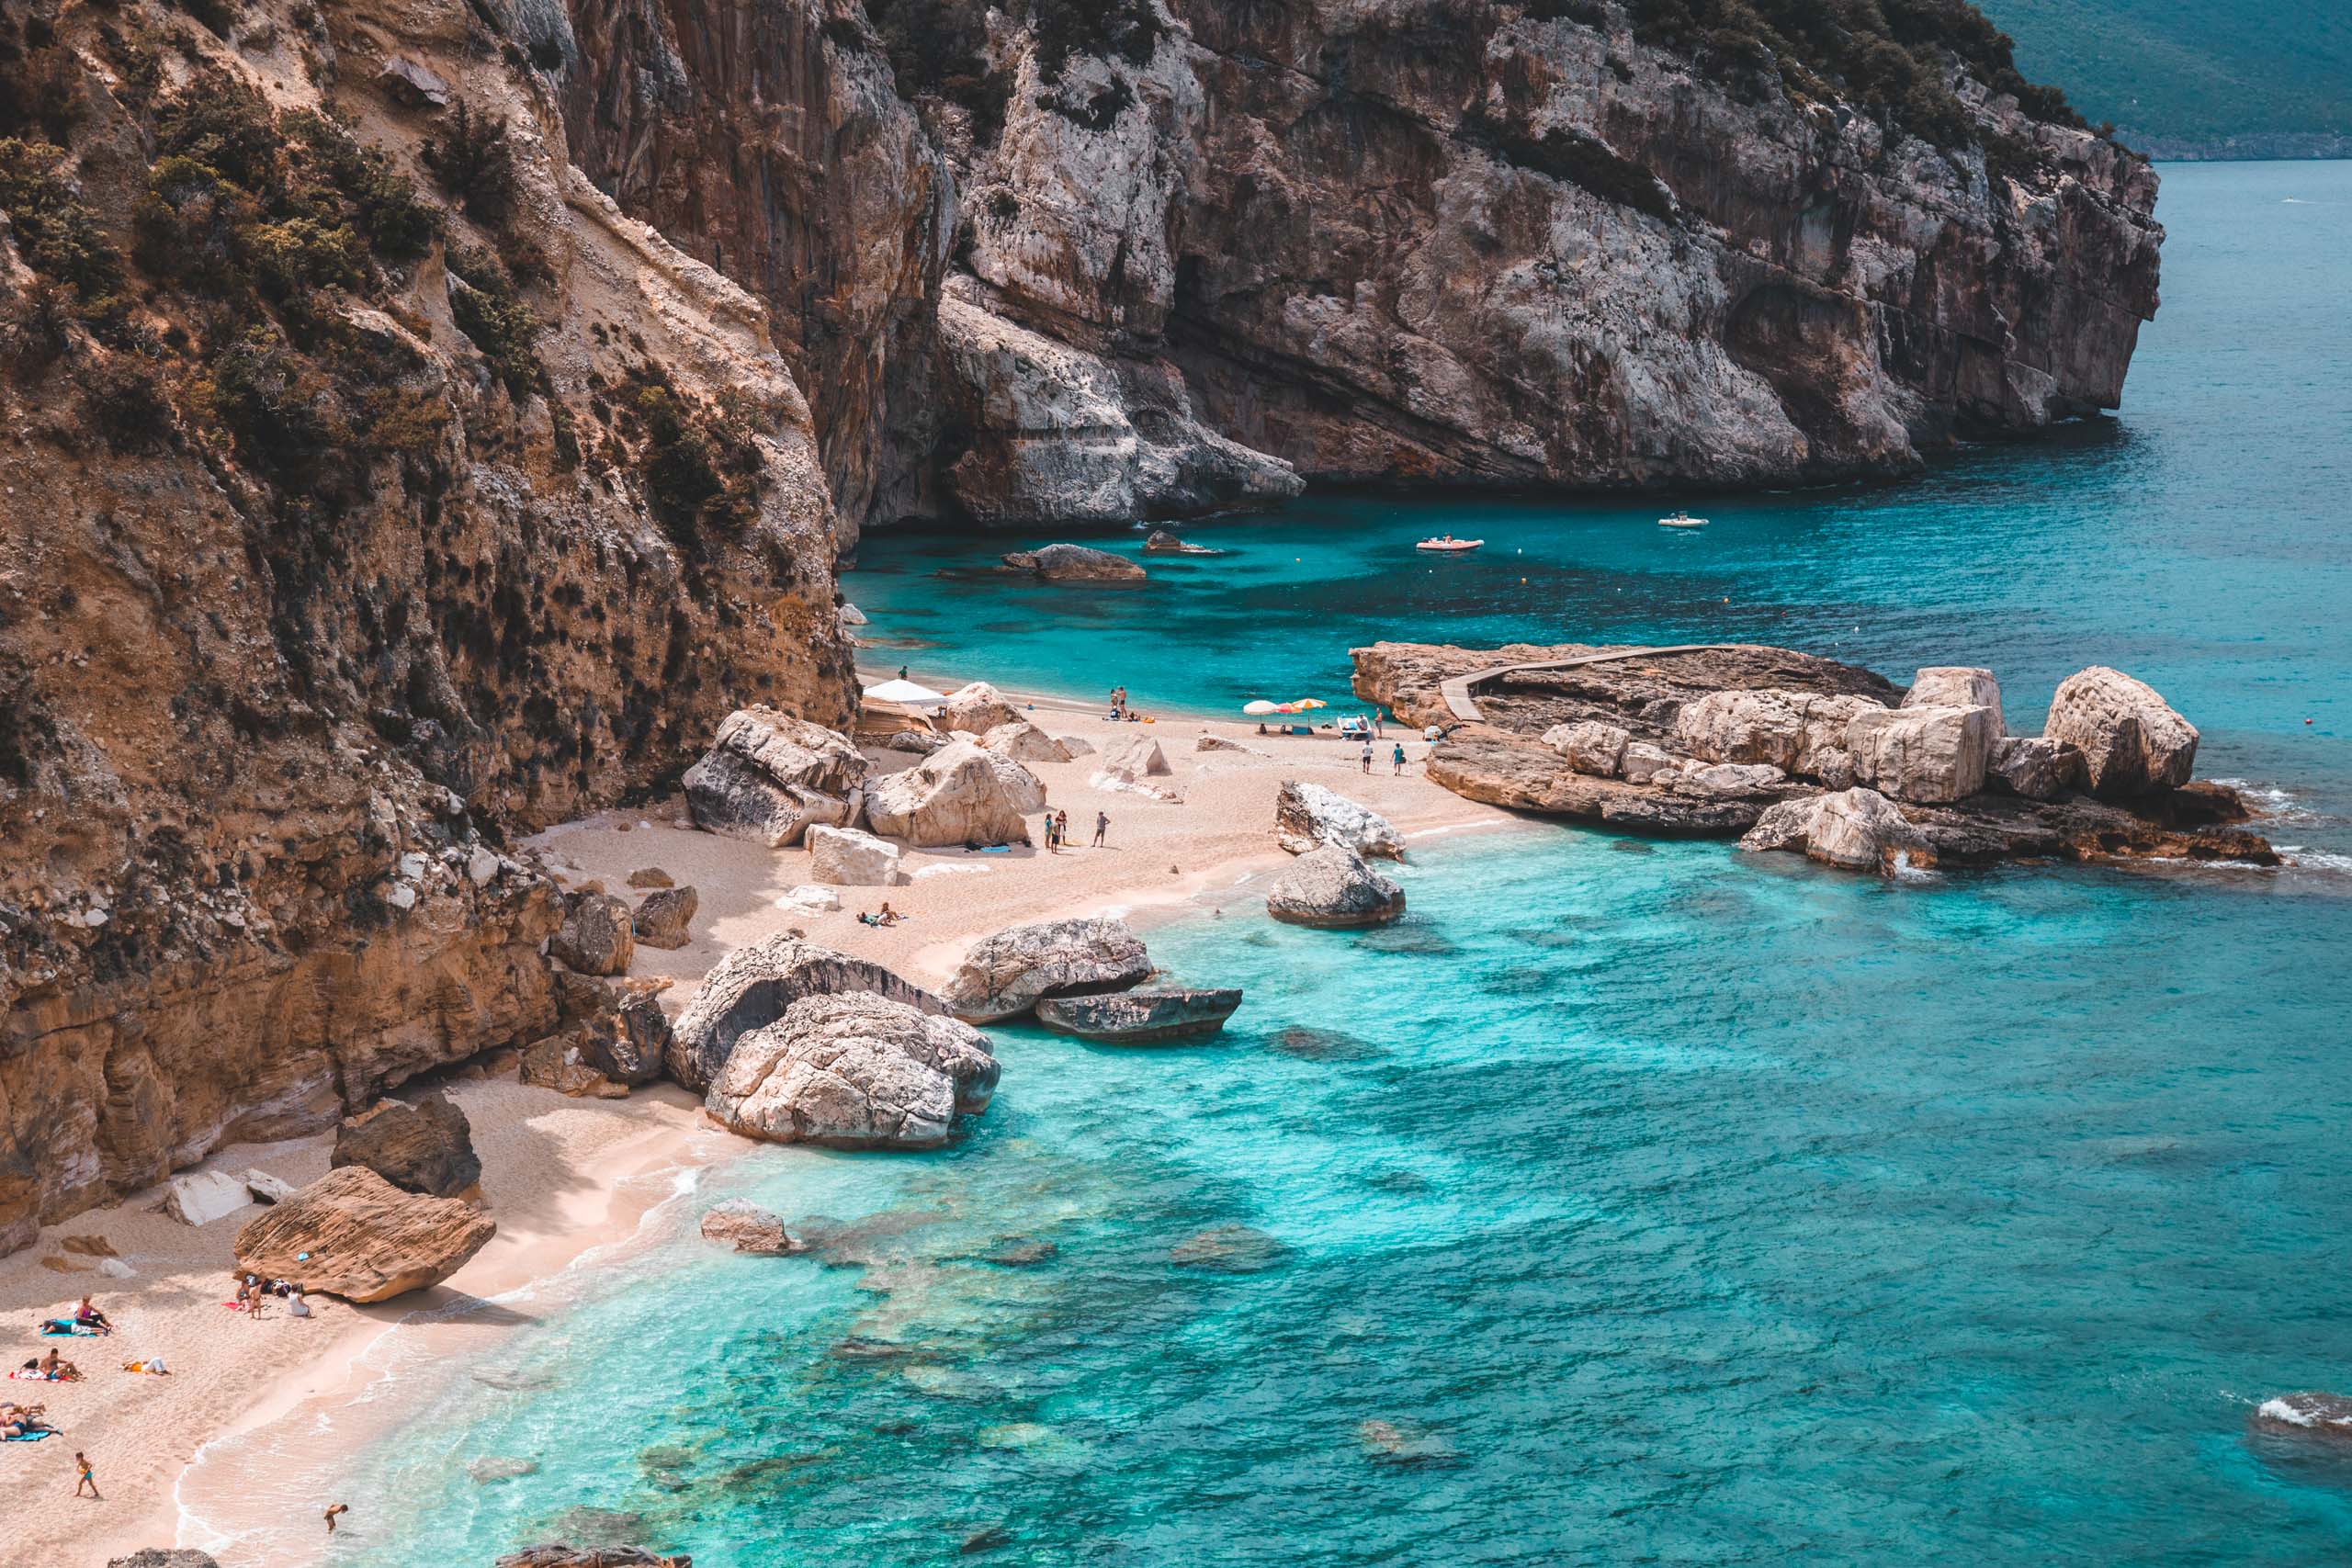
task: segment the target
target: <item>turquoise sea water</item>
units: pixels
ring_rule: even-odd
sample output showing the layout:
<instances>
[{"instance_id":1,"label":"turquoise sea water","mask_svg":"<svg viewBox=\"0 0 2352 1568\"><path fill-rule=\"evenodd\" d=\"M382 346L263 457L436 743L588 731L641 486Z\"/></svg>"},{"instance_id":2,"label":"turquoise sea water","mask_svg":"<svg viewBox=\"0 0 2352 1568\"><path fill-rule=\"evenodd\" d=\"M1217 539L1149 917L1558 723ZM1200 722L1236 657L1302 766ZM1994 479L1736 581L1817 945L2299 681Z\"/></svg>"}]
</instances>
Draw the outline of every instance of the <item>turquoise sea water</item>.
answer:
<instances>
[{"instance_id":1,"label":"turquoise sea water","mask_svg":"<svg viewBox=\"0 0 2352 1568\"><path fill-rule=\"evenodd\" d=\"M2145 674L2205 728L2206 768L2283 792L2273 834L2312 860L2290 872L2032 868L1884 883L1706 844L1652 844L1544 825L1421 841L1402 926L1363 935L1274 927L1251 894L1152 933L1154 955L1183 979L1244 986L1249 1001L1216 1043L1127 1053L1001 1029L1004 1088L956 1146L922 1157L756 1150L659 1215L650 1242L479 1367L446 1368L432 1407L339 1483L362 1525L334 1555L363 1568L483 1562L521 1542L607 1527L718 1568L966 1561L1143 1565L1857 1562L2314 1563L2352 1556L2352 1462L2250 1436L2251 1402L2297 1387L2350 1388L2351 882L2329 859L2352 851L2345 450L2352 354L2343 286L2352 243L2352 165L2168 169L2166 292L2113 431L2066 444L1984 451L1900 489L1702 502L1717 525L1695 539L1643 525L1657 507L1333 501L1197 531L1236 552L1117 598L951 576L986 557L967 541L876 540L850 592L924 671L1086 690L1122 678L1148 704L1343 691L1346 643L1373 637L1770 637L1906 671L1917 661L1991 662L2027 726L2064 672L2096 660ZM720 1256L691 1235L708 1202L727 1195L844 1222L812 1258ZM1490 540L1481 558L1431 567L1396 546L1446 527ZM485 1455L532 1461L536 1473L484 1484L465 1470Z\"/></svg>"}]
</instances>

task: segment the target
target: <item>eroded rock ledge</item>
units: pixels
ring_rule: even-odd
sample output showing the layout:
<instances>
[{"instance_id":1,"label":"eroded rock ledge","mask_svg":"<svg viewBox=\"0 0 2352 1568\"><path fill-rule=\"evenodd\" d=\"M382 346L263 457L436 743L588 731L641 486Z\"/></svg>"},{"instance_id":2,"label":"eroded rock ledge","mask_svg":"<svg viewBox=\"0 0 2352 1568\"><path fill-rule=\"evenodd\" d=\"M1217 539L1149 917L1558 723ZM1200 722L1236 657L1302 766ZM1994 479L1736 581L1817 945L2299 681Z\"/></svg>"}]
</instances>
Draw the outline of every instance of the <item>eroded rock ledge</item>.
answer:
<instances>
[{"instance_id":1,"label":"eroded rock ledge","mask_svg":"<svg viewBox=\"0 0 2352 1568\"><path fill-rule=\"evenodd\" d=\"M2234 826L2252 815L2233 789L2188 780L2197 734L2151 690L2113 671L2088 670L2062 685L2048 737L2007 736L1989 671L1926 669L1909 694L1870 671L1792 650L1747 645L1666 654L1594 645L1515 645L1496 650L1385 642L1353 650L1356 693L1417 725L1446 727L1428 759L1428 777L1473 800L1660 836L1741 838L1750 849L1794 849L1831 863L1857 867L1981 865L2024 859L2169 858L2278 864L2278 853L2259 836ZM1628 657L1501 676L1476 688L1477 723L1458 720L1440 689L1447 680L1498 666L1573 660L1621 650ZM2100 783L2085 764L2090 754L2115 757Z\"/></svg>"}]
</instances>

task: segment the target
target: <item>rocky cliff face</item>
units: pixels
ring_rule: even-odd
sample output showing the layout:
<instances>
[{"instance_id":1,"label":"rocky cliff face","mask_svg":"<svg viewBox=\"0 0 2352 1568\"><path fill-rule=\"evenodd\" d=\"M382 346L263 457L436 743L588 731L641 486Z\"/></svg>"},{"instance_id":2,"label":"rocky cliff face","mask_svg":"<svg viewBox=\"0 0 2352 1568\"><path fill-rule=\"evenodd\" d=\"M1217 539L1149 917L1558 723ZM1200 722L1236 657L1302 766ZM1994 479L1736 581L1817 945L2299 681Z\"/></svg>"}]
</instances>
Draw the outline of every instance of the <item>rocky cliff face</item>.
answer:
<instances>
[{"instance_id":1,"label":"rocky cliff face","mask_svg":"<svg viewBox=\"0 0 2352 1568\"><path fill-rule=\"evenodd\" d=\"M834 517L808 408L772 344L760 304L620 211L570 164L554 76L572 47L560 15L490 23L474 7L224 6L190 17L146 6L9 17L0 180L0 1249L23 1243L36 1224L151 1182L226 1141L313 1128L417 1070L552 1029L557 1012L539 944L557 924L548 884L500 851L509 834L654 784L749 694L838 719L851 694L831 584Z\"/></svg>"},{"instance_id":2,"label":"rocky cliff face","mask_svg":"<svg viewBox=\"0 0 2352 1568\"><path fill-rule=\"evenodd\" d=\"M1971 11L1902 13L1892 34L1783 37L1735 0L1710 31L1668 1L1038 0L996 11L964 0L897 0L763 11L718 0L661 17L575 18L606 63L572 81L574 140L620 197L807 324L800 356L819 394L819 424L846 506L863 519L922 513L995 523L1110 522L1268 503L1295 492L1301 479L1583 487L1786 482L1903 471L1961 436L2024 432L2117 403L2139 324L2155 310L2154 175L2014 76L2005 42ZM882 278L920 309L881 304Z\"/></svg>"},{"instance_id":3,"label":"rocky cliff face","mask_svg":"<svg viewBox=\"0 0 2352 1568\"><path fill-rule=\"evenodd\" d=\"M2156 280L2154 175L2024 86L1965 7L1899 6L1903 36L1776 32L1741 0L1713 0L1705 29L1677 0L125 0L105 6L32 0L0 16L0 1246L237 1139L313 1126L418 1069L554 1030L559 1011L538 947L557 922L547 883L501 850L513 833L663 784L747 703L837 721L853 694L831 571L862 525L908 516L1109 524L1279 502L1309 479L1581 486L1782 480L1902 469L1961 433L2022 430L2114 401Z\"/></svg>"}]
</instances>

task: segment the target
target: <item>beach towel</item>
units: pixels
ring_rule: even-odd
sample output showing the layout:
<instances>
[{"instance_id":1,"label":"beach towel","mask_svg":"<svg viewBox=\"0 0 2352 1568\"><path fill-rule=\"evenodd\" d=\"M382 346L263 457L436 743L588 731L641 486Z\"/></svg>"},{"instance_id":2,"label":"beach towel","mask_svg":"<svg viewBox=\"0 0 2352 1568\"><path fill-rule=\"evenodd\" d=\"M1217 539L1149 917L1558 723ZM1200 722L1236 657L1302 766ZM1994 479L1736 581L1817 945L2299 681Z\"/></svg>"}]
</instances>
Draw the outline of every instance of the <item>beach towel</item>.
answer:
<instances>
[{"instance_id":1,"label":"beach towel","mask_svg":"<svg viewBox=\"0 0 2352 1568\"><path fill-rule=\"evenodd\" d=\"M22 1442L37 1441L57 1434L51 1429L40 1429L7 1438L0 1440Z\"/></svg>"},{"instance_id":2,"label":"beach towel","mask_svg":"<svg viewBox=\"0 0 2352 1568\"><path fill-rule=\"evenodd\" d=\"M51 1375L34 1370L19 1368L11 1371L8 1375L12 1380L24 1381L57 1381Z\"/></svg>"},{"instance_id":3,"label":"beach towel","mask_svg":"<svg viewBox=\"0 0 2352 1568\"><path fill-rule=\"evenodd\" d=\"M41 1337L98 1337L103 1331L93 1325L80 1325L65 1324L60 1321L51 1321L43 1325L40 1331Z\"/></svg>"}]
</instances>

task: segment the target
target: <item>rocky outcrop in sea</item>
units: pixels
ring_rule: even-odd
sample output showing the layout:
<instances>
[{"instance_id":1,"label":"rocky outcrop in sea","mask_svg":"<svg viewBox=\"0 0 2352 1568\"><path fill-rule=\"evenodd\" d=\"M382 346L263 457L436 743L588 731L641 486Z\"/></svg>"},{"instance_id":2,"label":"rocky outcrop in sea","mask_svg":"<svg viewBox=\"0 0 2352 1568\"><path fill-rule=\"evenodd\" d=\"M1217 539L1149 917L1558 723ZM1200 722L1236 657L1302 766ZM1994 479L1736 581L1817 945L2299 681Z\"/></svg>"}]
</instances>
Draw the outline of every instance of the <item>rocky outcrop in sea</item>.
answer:
<instances>
[{"instance_id":1,"label":"rocky outcrop in sea","mask_svg":"<svg viewBox=\"0 0 2352 1568\"><path fill-rule=\"evenodd\" d=\"M2026 859L2177 858L2275 865L2279 857L2263 839L2236 826L2252 813L2232 788L2190 781L2197 731L2151 688L2120 672L2093 666L2062 683L2044 736L2007 736L1994 672L1962 666L1922 669L1907 692L1867 670L1787 649L1745 644L1678 650L1521 645L1489 650L1384 642L1354 650L1356 692L1413 723L1443 728L1425 764L1428 777L1471 799L1653 835L1739 838L1747 850L1789 850L1849 868L1962 866ZM1455 705L1465 697L1480 717L1465 720ZM1465 689L1467 677L1503 671Z\"/></svg>"}]
</instances>

